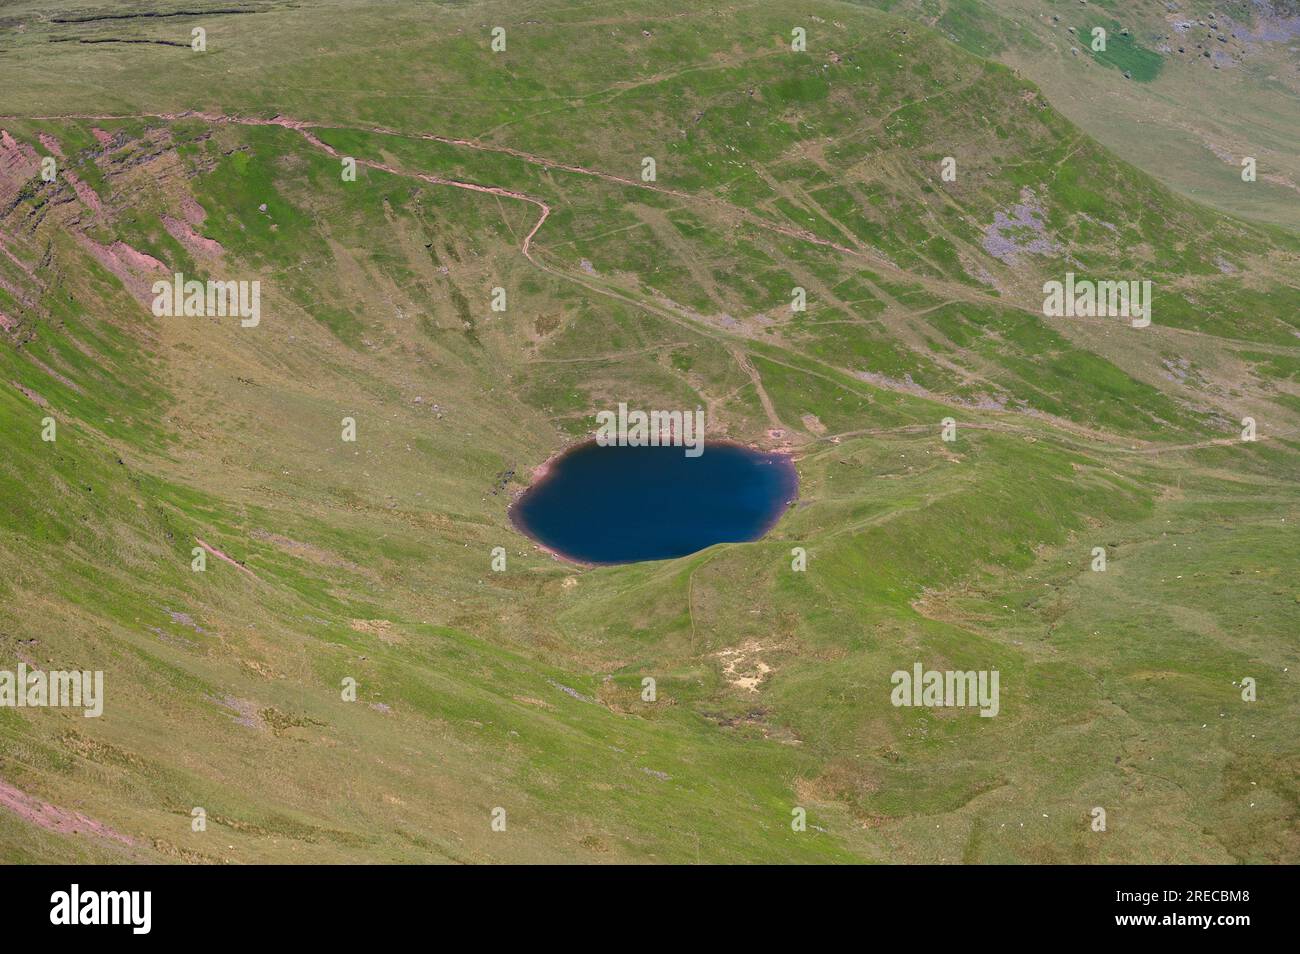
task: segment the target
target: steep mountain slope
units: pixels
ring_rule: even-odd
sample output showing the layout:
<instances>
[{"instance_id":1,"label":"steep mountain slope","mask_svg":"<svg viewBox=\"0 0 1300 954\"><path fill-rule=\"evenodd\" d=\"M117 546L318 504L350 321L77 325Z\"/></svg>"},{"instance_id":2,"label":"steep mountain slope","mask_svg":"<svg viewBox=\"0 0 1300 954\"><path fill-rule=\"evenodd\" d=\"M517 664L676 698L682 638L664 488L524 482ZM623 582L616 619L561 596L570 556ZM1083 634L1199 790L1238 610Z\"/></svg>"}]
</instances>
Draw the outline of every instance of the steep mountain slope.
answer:
<instances>
[{"instance_id":1,"label":"steep mountain slope","mask_svg":"<svg viewBox=\"0 0 1300 954\"><path fill-rule=\"evenodd\" d=\"M317 1L193 17L166 7L4 7L5 133L0 148L0 434L0 664L105 670L105 716L0 708L0 855L8 860L1273 861L1296 860L1296 473L1300 411L1296 238L1193 205L1087 137L1025 80L902 18L833 2L739 4L717 11L639 2L440 5ZM789 449L799 460L801 498L769 538L668 562L591 570L554 561L513 530L505 508L536 466L592 429L594 412L623 400L648 407L706 406L711 435ZM998 718L892 707L889 675L915 663L1001 671ZM1043 281L1078 276L1153 281L1152 323L1042 317ZM262 282L261 319L152 316L152 282L173 274ZM1088 829L1095 805L1108 808L1110 831ZM1089 571L1094 546L1108 548L1107 572ZM808 572L791 572L793 546L808 549ZM1258 680L1259 701L1240 701L1243 676ZM1239 440L1244 416L1257 420L1259 440ZM808 831L791 831L792 808L808 810ZM807 30L808 52L790 51L793 28ZM807 289L807 311L790 310L792 287ZM206 53L188 48L192 28L206 29ZM491 51L491 27L505 27L506 51Z\"/></svg>"}]
</instances>

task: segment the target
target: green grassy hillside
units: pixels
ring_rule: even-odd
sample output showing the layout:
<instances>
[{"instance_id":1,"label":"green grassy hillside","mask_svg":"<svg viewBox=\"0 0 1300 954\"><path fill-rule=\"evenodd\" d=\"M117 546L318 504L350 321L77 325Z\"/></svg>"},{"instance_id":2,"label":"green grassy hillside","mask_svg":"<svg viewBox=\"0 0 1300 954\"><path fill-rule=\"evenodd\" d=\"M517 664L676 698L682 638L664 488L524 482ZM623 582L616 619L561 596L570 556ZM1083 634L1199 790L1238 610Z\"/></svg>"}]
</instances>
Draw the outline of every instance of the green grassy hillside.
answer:
<instances>
[{"instance_id":1,"label":"green grassy hillside","mask_svg":"<svg viewBox=\"0 0 1300 954\"><path fill-rule=\"evenodd\" d=\"M156 0L129 6L8 3L0 11L0 59L7 74L0 179L0 665L105 670L105 714L0 708L0 858L9 861L348 862L1295 862L1300 855L1296 749L1300 420L1300 240L1189 200L1084 133L1034 84L995 62L997 30L939 29L843 2L745 3L719 11L683 4L249 2L241 13L130 17L177 10ZM590 569L554 560L511 527L506 508L540 464L594 428L594 411L617 404L707 407L710 433L794 454L800 498L766 539L659 563ZM917 663L1001 672L1000 715L892 707L890 673ZM1153 281L1152 323L1042 317L1043 281L1075 275ZM151 315L151 281L170 274L262 281L262 321ZM1108 831L1089 830L1093 807L1107 808ZM808 52L790 51L792 28L807 29ZM807 549L807 572L791 571L791 548ZM807 311L790 310L792 287L807 289ZM207 52L188 48L192 28L206 29ZM491 27L506 28L506 51L491 51Z\"/></svg>"},{"instance_id":2,"label":"green grassy hillside","mask_svg":"<svg viewBox=\"0 0 1300 954\"><path fill-rule=\"evenodd\" d=\"M1211 207L1257 221L1300 229L1300 162L1294 144L1300 133L1300 7L1295 0L1000 0L863 0L871 5L930 26L966 49L1009 65L1040 86L1054 105L1099 141L1177 191ZM1244 157L1256 159L1256 179L1246 183L1241 176ZM1093 49L1096 28L1106 30L1105 49Z\"/></svg>"}]
</instances>

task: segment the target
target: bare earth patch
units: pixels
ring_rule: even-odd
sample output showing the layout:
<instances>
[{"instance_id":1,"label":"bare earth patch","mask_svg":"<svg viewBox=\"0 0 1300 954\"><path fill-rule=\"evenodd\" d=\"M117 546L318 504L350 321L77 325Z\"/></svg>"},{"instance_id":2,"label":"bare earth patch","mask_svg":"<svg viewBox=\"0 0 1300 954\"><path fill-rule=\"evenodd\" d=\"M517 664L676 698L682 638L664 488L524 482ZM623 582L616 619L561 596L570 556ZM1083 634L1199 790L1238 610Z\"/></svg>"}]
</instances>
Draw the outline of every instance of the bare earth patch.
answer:
<instances>
[{"instance_id":1,"label":"bare earth patch","mask_svg":"<svg viewBox=\"0 0 1300 954\"><path fill-rule=\"evenodd\" d=\"M815 414L807 413L801 416L801 420L805 428L812 433L819 435L825 434L827 430L826 427Z\"/></svg>"},{"instance_id":2,"label":"bare earth patch","mask_svg":"<svg viewBox=\"0 0 1300 954\"><path fill-rule=\"evenodd\" d=\"M760 686L774 670L758 656L768 648L756 640L748 640L740 646L723 650L713 655L724 661L722 675L733 688L756 694Z\"/></svg>"},{"instance_id":3,"label":"bare earth patch","mask_svg":"<svg viewBox=\"0 0 1300 954\"><path fill-rule=\"evenodd\" d=\"M135 845L132 840L100 822L79 813L63 809L23 792L0 779L0 806L13 812L23 819L44 829L62 834L85 834L114 841L127 846Z\"/></svg>"},{"instance_id":4,"label":"bare earth patch","mask_svg":"<svg viewBox=\"0 0 1300 954\"><path fill-rule=\"evenodd\" d=\"M350 626L354 631L377 637L381 641L390 645L397 645L403 641L401 635L393 630L393 624L390 620L382 619L367 620L359 619L354 619L350 621Z\"/></svg>"},{"instance_id":5,"label":"bare earth patch","mask_svg":"<svg viewBox=\"0 0 1300 954\"><path fill-rule=\"evenodd\" d=\"M218 242L199 234L189 222L180 220L164 215L162 221L167 231L191 252L209 256L220 256L224 251L223 246Z\"/></svg>"},{"instance_id":6,"label":"bare earth patch","mask_svg":"<svg viewBox=\"0 0 1300 954\"><path fill-rule=\"evenodd\" d=\"M985 251L1005 264L1015 265L1021 254L1051 255L1059 249L1058 245L1047 233L1044 210L1033 192L1026 188L1021 191L1021 201L1006 212L1000 210L995 213L994 221L986 227L982 244Z\"/></svg>"}]
</instances>

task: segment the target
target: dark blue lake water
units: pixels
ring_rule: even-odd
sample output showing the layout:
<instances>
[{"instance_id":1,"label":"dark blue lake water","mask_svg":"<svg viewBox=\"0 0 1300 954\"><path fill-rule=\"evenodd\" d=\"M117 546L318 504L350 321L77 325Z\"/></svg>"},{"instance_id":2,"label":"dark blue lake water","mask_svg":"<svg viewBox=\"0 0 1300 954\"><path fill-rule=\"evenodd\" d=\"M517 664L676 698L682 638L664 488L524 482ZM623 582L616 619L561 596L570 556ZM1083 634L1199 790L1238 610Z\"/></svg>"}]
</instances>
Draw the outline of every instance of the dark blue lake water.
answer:
<instances>
[{"instance_id":1,"label":"dark blue lake water","mask_svg":"<svg viewBox=\"0 0 1300 954\"><path fill-rule=\"evenodd\" d=\"M609 564L676 558L721 542L755 541L774 525L797 492L797 473L787 457L731 444L706 443L701 457L686 457L682 447L603 447L593 442L575 448L553 461L547 475L525 492L510 510L514 523L523 532L564 557L587 563Z\"/></svg>"}]
</instances>

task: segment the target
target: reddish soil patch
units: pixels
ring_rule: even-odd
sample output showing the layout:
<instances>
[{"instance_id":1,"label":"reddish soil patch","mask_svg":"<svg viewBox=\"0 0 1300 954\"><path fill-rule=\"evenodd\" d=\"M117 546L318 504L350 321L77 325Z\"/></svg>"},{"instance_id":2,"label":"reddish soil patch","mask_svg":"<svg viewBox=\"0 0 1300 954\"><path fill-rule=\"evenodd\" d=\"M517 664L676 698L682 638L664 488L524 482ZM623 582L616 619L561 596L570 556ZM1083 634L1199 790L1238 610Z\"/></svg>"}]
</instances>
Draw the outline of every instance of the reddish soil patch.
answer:
<instances>
[{"instance_id":1,"label":"reddish soil patch","mask_svg":"<svg viewBox=\"0 0 1300 954\"><path fill-rule=\"evenodd\" d=\"M146 272L166 272L167 268L162 262L147 254L139 251L120 241L114 242L112 246L104 246L78 232L76 236L80 244L108 270L117 277L130 292L147 307L151 306L153 297L151 293L152 282Z\"/></svg>"},{"instance_id":2,"label":"reddish soil patch","mask_svg":"<svg viewBox=\"0 0 1300 954\"><path fill-rule=\"evenodd\" d=\"M15 381L10 381L17 390L34 403L43 408L48 407L49 403L44 397Z\"/></svg>"},{"instance_id":3,"label":"reddish soil patch","mask_svg":"<svg viewBox=\"0 0 1300 954\"><path fill-rule=\"evenodd\" d=\"M32 267L21 260L11 251L5 241L4 235L0 233L0 251L18 267L30 277L35 278L35 273ZM3 192L3 183L0 181L0 192Z\"/></svg>"},{"instance_id":4,"label":"reddish soil patch","mask_svg":"<svg viewBox=\"0 0 1300 954\"><path fill-rule=\"evenodd\" d=\"M200 225L206 220L206 212L200 204L189 194L184 194L181 199L181 210L184 220L194 227Z\"/></svg>"},{"instance_id":5,"label":"reddish soil patch","mask_svg":"<svg viewBox=\"0 0 1300 954\"><path fill-rule=\"evenodd\" d=\"M63 809L23 792L0 779L0 806L13 812L23 819L44 829L62 834L86 834L114 841L127 846L134 846L132 840L100 822L79 813Z\"/></svg>"},{"instance_id":6,"label":"reddish soil patch","mask_svg":"<svg viewBox=\"0 0 1300 954\"><path fill-rule=\"evenodd\" d=\"M146 253L141 252L122 242L118 241L111 246L112 253L127 262L130 267L141 270L166 270L166 264Z\"/></svg>"},{"instance_id":7,"label":"reddish soil patch","mask_svg":"<svg viewBox=\"0 0 1300 954\"><path fill-rule=\"evenodd\" d=\"M0 130L0 205L7 207L11 204L25 183L35 175L39 166L39 159L34 149L26 144L17 142L6 130Z\"/></svg>"},{"instance_id":8,"label":"reddish soil patch","mask_svg":"<svg viewBox=\"0 0 1300 954\"><path fill-rule=\"evenodd\" d=\"M246 566L223 552L211 546L201 539L195 538L197 544L209 553L237 568L257 580L258 578L255 573Z\"/></svg>"},{"instance_id":9,"label":"reddish soil patch","mask_svg":"<svg viewBox=\"0 0 1300 954\"><path fill-rule=\"evenodd\" d=\"M57 157L61 159L65 157L60 144L56 138L44 132L38 134L38 140L45 149Z\"/></svg>"},{"instance_id":10,"label":"reddish soil patch","mask_svg":"<svg viewBox=\"0 0 1300 954\"><path fill-rule=\"evenodd\" d=\"M169 216L163 216L162 221L167 231L191 252L215 256L223 254L224 249L219 242L201 235L193 228L189 222L176 219Z\"/></svg>"},{"instance_id":11,"label":"reddish soil patch","mask_svg":"<svg viewBox=\"0 0 1300 954\"><path fill-rule=\"evenodd\" d=\"M103 210L101 201L94 189L71 172L65 172L65 177L74 190L79 200L93 212L97 214L102 214Z\"/></svg>"}]
</instances>

